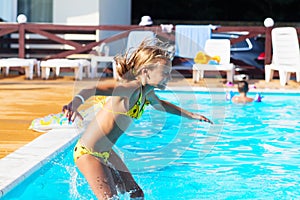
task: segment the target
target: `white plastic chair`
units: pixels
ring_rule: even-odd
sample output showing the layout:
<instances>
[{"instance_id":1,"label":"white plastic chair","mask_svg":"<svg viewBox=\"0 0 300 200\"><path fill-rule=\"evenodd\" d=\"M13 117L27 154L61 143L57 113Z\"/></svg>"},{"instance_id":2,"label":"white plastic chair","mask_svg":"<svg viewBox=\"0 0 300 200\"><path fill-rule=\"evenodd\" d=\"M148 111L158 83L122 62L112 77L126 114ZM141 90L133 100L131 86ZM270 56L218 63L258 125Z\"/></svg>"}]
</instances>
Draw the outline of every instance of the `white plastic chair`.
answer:
<instances>
[{"instance_id":1,"label":"white plastic chair","mask_svg":"<svg viewBox=\"0 0 300 200\"><path fill-rule=\"evenodd\" d=\"M74 70L75 75L75 79L80 80L82 80L83 76L83 71L85 71L87 77L90 77L90 63L88 60L82 59L73 59L75 60L67 59L48 59L50 60L42 61L41 60L40 68L41 66L42 75L42 79L48 79L50 75L50 69L52 68L56 76L59 76L60 70L60 68L73 68Z\"/></svg>"},{"instance_id":2,"label":"white plastic chair","mask_svg":"<svg viewBox=\"0 0 300 200\"><path fill-rule=\"evenodd\" d=\"M114 56L109 56L109 50L110 52L109 46L105 43L101 43L101 45L96 47L95 49L98 54L99 55L92 55L91 58L91 78L98 77L98 73L97 72L98 68L106 68L106 64L104 63L112 63L113 71L113 77L116 78L116 65L114 60Z\"/></svg>"},{"instance_id":3,"label":"white plastic chair","mask_svg":"<svg viewBox=\"0 0 300 200\"><path fill-rule=\"evenodd\" d=\"M296 73L296 78L297 82L300 82L300 60L299 45L297 32L294 27L279 27L273 29L271 34L272 36L272 42L273 54L272 63L268 65L265 65L265 78L266 82L272 81L273 77L274 71L278 71L279 73L280 84L283 86L286 85L287 81L290 79L291 73Z\"/></svg>"},{"instance_id":4,"label":"white plastic chair","mask_svg":"<svg viewBox=\"0 0 300 200\"><path fill-rule=\"evenodd\" d=\"M150 41L155 38L155 33L152 31L131 31L128 36L126 48L126 51L130 51L135 49L133 48L137 48L144 40L148 40Z\"/></svg>"},{"instance_id":5,"label":"white plastic chair","mask_svg":"<svg viewBox=\"0 0 300 200\"><path fill-rule=\"evenodd\" d=\"M204 79L204 72L207 71L226 71L227 73L227 80L231 82L233 82L234 70L234 66L230 61L230 40L226 39L208 39L205 44L204 50L206 54L212 57L215 56L220 56L220 62L218 65L208 64L194 64L193 67L193 81L198 83L199 79Z\"/></svg>"},{"instance_id":6,"label":"white plastic chair","mask_svg":"<svg viewBox=\"0 0 300 200\"><path fill-rule=\"evenodd\" d=\"M103 68L101 65L101 63L105 62L110 62L112 63L113 71L113 76L115 79L119 79L118 78L116 70L116 64L114 60L114 56L111 56L107 55L109 51L105 49L106 46L104 45L99 47L100 49L104 49L104 54L103 56L92 56L91 59L91 72L92 70L91 76L92 78L97 77L97 69L102 67ZM126 49L125 50L130 52L135 50L133 49L137 47L141 44L142 41L155 38L155 36L154 32L150 31L131 31L128 36L127 41ZM100 65L97 64L99 64L100 62Z\"/></svg>"}]
</instances>

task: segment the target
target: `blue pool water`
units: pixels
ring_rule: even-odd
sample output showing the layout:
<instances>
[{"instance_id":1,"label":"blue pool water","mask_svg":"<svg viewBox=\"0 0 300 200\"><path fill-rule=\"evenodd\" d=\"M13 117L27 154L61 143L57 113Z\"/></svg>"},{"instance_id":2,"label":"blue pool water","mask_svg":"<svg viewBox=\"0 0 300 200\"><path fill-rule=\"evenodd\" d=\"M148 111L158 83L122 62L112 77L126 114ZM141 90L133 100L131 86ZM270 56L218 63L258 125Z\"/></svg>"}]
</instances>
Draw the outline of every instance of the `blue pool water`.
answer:
<instances>
[{"instance_id":1,"label":"blue pool water","mask_svg":"<svg viewBox=\"0 0 300 200\"><path fill-rule=\"evenodd\" d=\"M139 120L121 137L116 146L116 150L125 161L137 181L144 191L146 200L153 200L180 199L184 200L205 199L300 199L300 191L300 94L264 94L263 102L244 105L237 105L224 101L225 95L221 93L209 93L201 92L197 93L179 92L175 94L171 92L158 92L159 96L194 112L198 111L214 121L214 125L183 119L174 115L160 113L148 108L143 118ZM75 167L72 158L72 145L6 195L2 200L13 199L23 200L32 199L60 199L69 200L95 199L85 180ZM128 199L126 195L120 199Z\"/></svg>"}]
</instances>

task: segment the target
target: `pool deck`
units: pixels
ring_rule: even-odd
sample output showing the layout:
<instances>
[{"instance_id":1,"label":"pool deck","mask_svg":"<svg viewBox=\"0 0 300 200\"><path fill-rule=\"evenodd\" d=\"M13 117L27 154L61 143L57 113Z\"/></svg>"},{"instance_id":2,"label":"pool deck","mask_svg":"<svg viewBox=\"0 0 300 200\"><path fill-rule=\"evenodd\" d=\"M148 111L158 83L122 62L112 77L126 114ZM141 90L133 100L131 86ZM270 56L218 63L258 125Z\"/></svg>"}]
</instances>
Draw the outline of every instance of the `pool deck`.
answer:
<instances>
[{"instance_id":1,"label":"pool deck","mask_svg":"<svg viewBox=\"0 0 300 200\"><path fill-rule=\"evenodd\" d=\"M77 91L89 85L95 84L96 80L91 80L75 81L70 77L65 77L52 80L24 80L23 76L7 77L0 77L0 97L1 101L0 114L0 124L1 128L0 141L0 198L24 179L50 159L58 150L62 149L80 135L80 129L71 128L67 129L58 129L50 131L46 133L40 133L27 129L33 119L45 116L52 113L56 113L60 112L63 105L69 102ZM236 90L236 88L226 86L224 79L208 78L203 80L198 83L193 83L192 79L175 78L168 84L168 89L172 90L193 91L223 91ZM249 84L254 84L257 91L264 93L272 92L291 93L300 93L300 83L291 80L287 86L280 86L278 79L268 83L262 80L248 80ZM110 79L106 79L102 81L113 81Z\"/></svg>"}]
</instances>

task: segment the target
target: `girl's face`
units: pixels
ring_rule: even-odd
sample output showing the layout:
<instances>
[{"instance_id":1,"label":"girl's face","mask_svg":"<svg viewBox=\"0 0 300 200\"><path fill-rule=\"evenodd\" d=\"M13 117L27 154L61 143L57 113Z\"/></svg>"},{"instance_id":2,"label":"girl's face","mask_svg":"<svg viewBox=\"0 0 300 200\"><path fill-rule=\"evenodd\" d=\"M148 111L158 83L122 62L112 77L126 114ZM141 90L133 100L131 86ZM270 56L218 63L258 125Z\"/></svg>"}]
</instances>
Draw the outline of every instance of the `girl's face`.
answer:
<instances>
[{"instance_id":1,"label":"girl's face","mask_svg":"<svg viewBox=\"0 0 300 200\"><path fill-rule=\"evenodd\" d=\"M171 78L171 63L165 60L161 59L160 59L156 61L158 62L153 63L154 67L153 69L147 69L144 75L146 76L146 83L156 88L162 89L163 90L165 89L167 84Z\"/></svg>"}]
</instances>

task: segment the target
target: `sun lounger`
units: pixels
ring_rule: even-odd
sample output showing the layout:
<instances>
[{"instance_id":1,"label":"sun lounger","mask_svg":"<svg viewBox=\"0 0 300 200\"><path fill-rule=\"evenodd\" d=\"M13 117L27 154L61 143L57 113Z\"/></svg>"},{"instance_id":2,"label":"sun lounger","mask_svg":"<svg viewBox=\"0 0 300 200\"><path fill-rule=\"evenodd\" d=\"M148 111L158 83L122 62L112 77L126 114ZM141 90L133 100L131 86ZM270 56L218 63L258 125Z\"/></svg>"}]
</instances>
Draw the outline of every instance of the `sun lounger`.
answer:
<instances>
[{"instance_id":1,"label":"sun lounger","mask_svg":"<svg viewBox=\"0 0 300 200\"><path fill-rule=\"evenodd\" d=\"M272 81L274 71L278 71L279 73L280 84L283 86L288 82L292 73L296 73L296 78L297 82L300 82L300 57L299 44L297 32L294 27L280 27L272 29L272 35L272 42L273 54L272 63L268 65L265 65L265 78L266 82Z\"/></svg>"},{"instance_id":2,"label":"sun lounger","mask_svg":"<svg viewBox=\"0 0 300 200\"><path fill-rule=\"evenodd\" d=\"M220 63L218 64L194 64L193 67L193 78L194 82L198 82L200 80L198 79L203 79L205 70L206 71L226 71L227 73L227 81L229 82L233 82L234 70L234 66L230 61L230 41L227 39L210 39L206 41L206 42L204 50L207 55L212 56L219 56L220 58Z\"/></svg>"},{"instance_id":3,"label":"sun lounger","mask_svg":"<svg viewBox=\"0 0 300 200\"><path fill-rule=\"evenodd\" d=\"M90 61L83 59L77 59L73 60L69 59L50 59L46 61L41 61L40 68L41 66L42 74L42 78L44 79L48 79L50 75L50 71L51 67L53 69L56 76L59 76L60 70L60 68L73 68L74 70L75 75L75 79L82 80L83 76L83 72L85 71L86 76L89 77L90 77Z\"/></svg>"},{"instance_id":4,"label":"sun lounger","mask_svg":"<svg viewBox=\"0 0 300 200\"><path fill-rule=\"evenodd\" d=\"M35 66L36 68L36 70L37 76L41 76L40 75L39 61L36 59L32 59L14 58L8 58L4 59L0 59L0 68L5 68L5 75L8 76L9 74L10 67L21 67L25 68L25 75L26 79L33 79L34 69Z\"/></svg>"}]
</instances>

